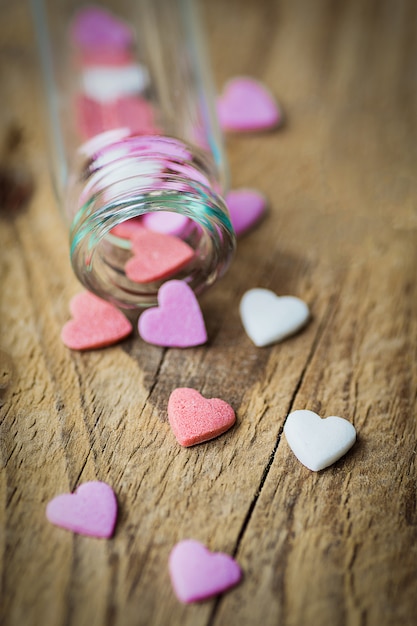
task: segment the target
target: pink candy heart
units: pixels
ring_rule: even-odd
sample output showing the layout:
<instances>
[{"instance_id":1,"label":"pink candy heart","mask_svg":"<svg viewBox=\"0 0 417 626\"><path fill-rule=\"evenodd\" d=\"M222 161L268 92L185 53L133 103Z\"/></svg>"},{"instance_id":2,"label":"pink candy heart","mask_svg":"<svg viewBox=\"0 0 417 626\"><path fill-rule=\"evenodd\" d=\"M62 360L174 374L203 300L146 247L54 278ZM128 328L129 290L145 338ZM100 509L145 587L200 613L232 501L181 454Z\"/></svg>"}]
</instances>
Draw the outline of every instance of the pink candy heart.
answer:
<instances>
[{"instance_id":1,"label":"pink candy heart","mask_svg":"<svg viewBox=\"0 0 417 626\"><path fill-rule=\"evenodd\" d=\"M190 246L179 238L164 234L152 232L146 229L140 229L131 237L133 257L128 260L125 266L125 271L128 278L133 281L139 283L148 283L171 275L186 265L194 257L194 251Z\"/></svg>"},{"instance_id":2,"label":"pink candy heart","mask_svg":"<svg viewBox=\"0 0 417 626\"><path fill-rule=\"evenodd\" d=\"M133 41L133 34L131 29L127 24L116 17L108 11L98 6L88 6L80 10L75 16L71 28L71 35L75 44L85 49L93 50L100 49L125 49L132 45Z\"/></svg>"},{"instance_id":3,"label":"pink candy heart","mask_svg":"<svg viewBox=\"0 0 417 626\"><path fill-rule=\"evenodd\" d=\"M206 599L223 592L236 585L240 580L242 575L240 567L232 557L223 553L212 553L202 544L197 541L189 539L176 544L170 554L169 561L169 568L171 580L175 593L179 600L184 603L190 603Z\"/></svg>"},{"instance_id":4,"label":"pink candy heart","mask_svg":"<svg viewBox=\"0 0 417 626\"><path fill-rule=\"evenodd\" d=\"M148 213L143 216L143 225L150 230L179 237L186 237L192 226L192 221L187 217L178 213L167 211L157 211L153 213Z\"/></svg>"},{"instance_id":5,"label":"pink candy heart","mask_svg":"<svg viewBox=\"0 0 417 626\"><path fill-rule=\"evenodd\" d=\"M126 220L118 225L111 229L111 234L120 238L125 239L132 239L138 232L143 230L142 217L137 217Z\"/></svg>"},{"instance_id":6,"label":"pink candy heart","mask_svg":"<svg viewBox=\"0 0 417 626\"><path fill-rule=\"evenodd\" d=\"M128 319L114 306L89 292L85 291L78 294L70 300L70 310L74 319L66 323L61 332L61 339L66 346L74 350L83 350L108 346L117 342L129 335L132 331L132 326Z\"/></svg>"},{"instance_id":7,"label":"pink candy heart","mask_svg":"<svg viewBox=\"0 0 417 626\"><path fill-rule=\"evenodd\" d=\"M234 229L237 236L244 234L256 224L265 214L267 205L265 196L256 190L247 188L232 190L226 195L226 203L229 210L231 221Z\"/></svg>"},{"instance_id":8,"label":"pink candy heart","mask_svg":"<svg viewBox=\"0 0 417 626\"><path fill-rule=\"evenodd\" d=\"M144 311L139 319L138 326L139 333L143 340L149 343L166 347L178 347L182 348L200 345L207 341L207 334L201 310L193 291L185 282L178 280L171 280L161 286L158 293L158 299L159 307L149 309Z\"/></svg>"},{"instance_id":9,"label":"pink candy heart","mask_svg":"<svg viewBox=\"0 0 417 626\"><path fill-rule=\"evenodd\" d=\"M220 123L224 130L239 131L253 131L273 128L279 124L282 118L281 112L274 98L267 88L260 81L247 77L236 77L226 83L223 93L218 99L217 107Z\"/></svg>"},{"instance_id":10,"label":"pink candy heart","mask_svg":"<svg viewBox=\"0 0 417 626\"><path fill-rule=\"evenodd\" d=\"M218 398L206 399L196 390L189 388L177 388L171 393L168 403L168 416L171 427L178 442L186 447L207 441L221 435L232 427L236 419L234 410L228 403Z\"/></svg>"},{"instance_id":11,"label":"pink candy heart","mask_svg":"<svg viewBox=\"0 0 417 626\"><path fill-rule=\"evenodd\" d=\"M103 482L91 481L79 486L74 494L63 494L59 495L49 502L46 508L47 519L53 524L80 534L102 538L108 538L112 536L117 518L117 501L114 493L110 486Z\"/></svg>"},{"instance_id":12,"label":"pink candy heart","mask_svg":"<svg viewBox=\"0 0 417 626\"><path fill-rule=\"evenodd\" d=\"M145 99L138 96L129 96L121 97L114 101L102 103L83 94L79 94L75 101L75 110L77 129L81 136L85 139L90 139L103 132L116 129L129 128L131 133L144 134L152 134L158 132L154 122L154 112L151 106Z\"/></svg>"}]
</instances>

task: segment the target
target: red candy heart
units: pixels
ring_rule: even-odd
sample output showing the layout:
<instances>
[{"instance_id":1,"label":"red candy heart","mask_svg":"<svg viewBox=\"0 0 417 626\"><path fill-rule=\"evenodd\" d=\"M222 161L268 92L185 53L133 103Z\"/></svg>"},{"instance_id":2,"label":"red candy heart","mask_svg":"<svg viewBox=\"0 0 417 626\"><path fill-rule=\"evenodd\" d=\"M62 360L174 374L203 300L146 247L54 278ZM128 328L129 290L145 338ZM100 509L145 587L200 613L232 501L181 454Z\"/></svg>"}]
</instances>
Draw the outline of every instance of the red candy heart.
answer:
<instances>
[{"instance_id":1,"label":"red candy heart","mask_svg":"<svg viewBox=\"0 0 417 626\"><path fill-rule=\"evenodd\" d=\"M180 239L174 236L158 233L145 229L137 231L131 238L133 257L126 262L125 269L126 275L131 280L138 283L148 283L171 275L186 265L194 257L194 251L189 245Z\"/></svg>"},{"instance_id":2,"label":"red candy heart","mask_svg":"<svg viewBox=\"0 0 417 626\"><path fill-rule=\"evenodd\" d=\"M70 310L74 319L66 323L61 332L61 339L66 346L74 350L84 350L103 347L114 344L129 335L132 331L132 325L122 313L112 305L89 292L85 291L74 296L70 303Z\"/></svg>"},{"instance_id":3,"label":"red candy heart","mask_svg":"<svg viewBox=\"0 0 417 626\"><path fill-rule=\"evenodd\" d=\"M232 407L226 402L218 398L206 399L196 390L189 388L177 388L171 394L168 403L168 416L171 427L178 442L183 446L187 447L210 440L226 432L235 422L235 413Z\"/></svg>"}]
</instances>

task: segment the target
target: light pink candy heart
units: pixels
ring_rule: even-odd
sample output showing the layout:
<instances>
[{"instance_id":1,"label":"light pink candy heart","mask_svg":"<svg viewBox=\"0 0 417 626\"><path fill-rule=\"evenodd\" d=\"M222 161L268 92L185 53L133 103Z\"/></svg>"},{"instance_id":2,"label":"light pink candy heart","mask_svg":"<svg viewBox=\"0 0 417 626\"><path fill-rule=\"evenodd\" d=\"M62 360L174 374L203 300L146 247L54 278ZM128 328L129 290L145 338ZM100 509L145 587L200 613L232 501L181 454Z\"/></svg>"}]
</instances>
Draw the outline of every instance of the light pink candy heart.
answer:
<instances>
[{"instance_id":1,"label":"light pink candy heart","mask_svg":"<svg viewBox=\"0 0 417 626\"><path fill-rule=\"evenodd\" d=\"M159 307L149 309L144 311L140 317L138 323L139 333L143 340L152 344L167 347L178 347L182 348L200 345L207 341L207 335L203 316L197 300L191 288L184 282L180 280L170 280L161 286L158 293L158 299Z\"/></svg>"},{"instance_id":2,"label":"light pink candy heart","mask_svg":"<svg viewBox=\"0 0 417 626\"><path fill-rule=\"evenodd\" d=\"M71 35L75 44L85 49L124 49L129 47L133 42L133 33L129 25L116 17L111 13L105 9L97 6L86 6L78 11L71 25Z\"/></svg>"},{"instance_id":3,"label":"light pink candy heart","mask_svg":"<svg viewBox=\"0 0 417 626\"><path fill-rule=\"evenodd\" d=\"M240 581L242 573L238 563L230 556L223 553L211 553L204 545L197 541L189 539L176 544L170 554L169 561L169 570L172 584L176 595L182 603L191 603L206 599L223 592L234 586Z\"/></svg>"},{"instance_id":4,"label":"light pink candy heart","mask_svg":"<svg viewBox=\"0 0 417 626\"><path fill-rule=\"evenodd\" d=\"M117 500L112 488L104 482L96 481L83 483L73 494L63 494L59 495L49 502L46 509L46 518L55 525L80 534L102 538L108 538L112 536L117 518Z\"/></svg>"},{"instance_id":5,"label":"light pink candy heart","mask_svg":"<svg viewBox=\"0 0 417 626\"><path fill-rule=\"evenodd\" d=\"M252 131L269 129L278 125L283 117L275 99L268 89L260 82L249 77L237 77L227 82L224 88L223 93L218 99L217 108L220 123L223 130L240 131Z\"/></svg>"},{"instance_id":6,"label":"light pink candy heart","mask_svg":"<svg viewBox=\"0 0 417 626\"><path fill-rule=\"evenodd\" d=\"M158 212L148 213L143 215L143 225L148 229L157 232L178 237L186 237L192 226L192 221L185 216L178 213L167 211L156 211Z\"/></svg>"},{"instance_id":7,"label":"light pink candy heart","mask_svg":"<svg viewBox=\"0 0 417 626\"><path fill-rule=\"evenodd\" d=\"M260 221L266 211L267 203L265 196L255 189L244 188L240 189L232 190L226 195L226 203L229 210L231 221L234 229L237 236L244 234Z\"/></svg>"}]
</instances>

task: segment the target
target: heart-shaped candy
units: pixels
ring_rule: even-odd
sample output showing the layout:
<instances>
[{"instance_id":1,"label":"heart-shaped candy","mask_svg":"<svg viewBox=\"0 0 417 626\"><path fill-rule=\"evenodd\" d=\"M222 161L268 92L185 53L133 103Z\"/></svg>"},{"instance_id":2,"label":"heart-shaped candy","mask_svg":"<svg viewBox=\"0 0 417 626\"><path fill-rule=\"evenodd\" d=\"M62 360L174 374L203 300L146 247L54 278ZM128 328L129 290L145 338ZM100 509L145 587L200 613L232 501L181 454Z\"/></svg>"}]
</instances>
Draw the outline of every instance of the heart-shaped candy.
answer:
<instances>
[{"instance_id":1,"label":"heart-shaped candy","mask_svg":"<svg viewBox=\"0 0 417 626\"><path fill-rule=\"evenodd\" d=\"M171 393L168 403L168 416L171 427L177 440L182 446L187 447L210 440L224 433L234 425L236 419L234 410L228 403L218 398L206 399L197 391L191 388L177 388Z\"/></svg>"},{"instance_id":2,"label":"heart-shaped candy","mask_svg":"<svg viewBox=\"0 0 417 626\"><path fill-rule=\"evenodd\" d=\"M224 130L237 131L255 131L273 128L279 124L282 118L281 112L274 98L267 88L260 82L249 77L237 77L228 81L225 86L222 95L218 98L217 109L221 126Z\"/></svg>"},{"instance_id":3,"label":"heart-shaped candy","mask_svg":"<svg viewBox=\"0 0 417 626\"><path fill-rule=\"evenodd\" d=\"M105 9L97 6L86 6L78 11L73 20L71 27L71 35L74 43L84 49L92 50L111 49L125 49L132 45L134 37L130 26L116 17L111 13Z\"/></svg>"},{"instance_id":4,"label":"heart-shaped candy","mask_svg":"<svg viewBox=\"0 0 417 626\"><path fill-rule=\"evenodd\" d=\"M237 236L242 235L254 226L262 217L266 210L266 199L264 195L255 189L242 188L229 191L226 197L226 203L230 214L231 222Z\"/></svg>"},{"instance_id":5,"label":"heart-shaped candy","mask_svg":"<svg viewBox=\"0 0 417 626\"><path fill-rule=\"evenodd\" d=\"M150 230L179 237L186 237L192 228L193 223L187 216L177 213L169 211L157 211L155 212L143 214L143 225Z\"/></svg>"},{"instance_id":6,"label":"heart-shaped candy","mask_svg":"<svg viewBox=\"0 0 417 626\"><path fill-rule=\"evenodd\" d=\"M306 324L309 318L309 308L301 299L290 296L279 297L273 292L267 289L255 288L246 292L242 298L240 305L240 316L246 332L255 345L259 347L266 346L280 341L286 337L293 334Z\"/></svg>"},{"instance_id":7,"label":"heart-shaped candy","mask_svg":"<svg viewBox=\"0 0 417 626\"><path fill-rule=\"evenodd\" d=\"M207 341L207 335L203 316L197 300L192 290L185 282L178 280L172 280L163 284L158 291L158 299L159 307L149 309L144 311L139 318L138 325L139 335L148 343L166 347L178 347L182 348L200 345Z\"/></svg>"},{"instance_id":8,"label":"heart-shaped candy","mask_svg":"<svg viewBox=\"0 0 417 626\"><path fill-rule=\"evenodd\" d=\"M206 599L223 592L236 585L240 580L242 575L240 567L232 557L224 553L212 553L202 544L196 540L188 539L182 541L175 545L170 554L169 561L169 570L172 584L177 598L184 603L191 603Z\"/></svg>"},{"instance_id":9,"label":"heart-shaped candy","mask_svg":"<svg viewBox=\"0 0 417 626\"><path fill-rule=\"evenodd\" d=\"M298 410L289 414L284 427L284 431L288 444L299 461L312 471L318 471L332 464L340 458L352 447L356 440L356 431L353 425L345 419L337 416L331 416L324 419L312 411L306 410Z\"/></svg>"},{"instance_id":10,"label":"heart-shaped candy","mask_svg":"<svg viewBox=\"0 0 417 626\"><path fill-rule=\"evenodd\" d=\"M187 243L176 237L169 235L154 232L147 229L143 229L138 231L131 237L133 256L127 262L125 266L126 275L133 281L139 283L146 283L161 279L173 274L187 264L194 257L194 251Z\"/></svg>"},{"instance_id":11,"label":"heart-shaped candy","mask_svg":"<svg viewBox=\"0 0 417 626\"><path fill-rule=\"evenodd\" d=\"M154 112L150 103L140 96L124 96L110 102L101 102L93 99L83 94L78 94L75 100L75 113L77 130L84 139L90 139L107 131L128 128L131 134L152 134L158 131L154 121Z\"/></svg>"},{"instance_id":12,"label":"heart-shaped candy","mask_svg":"<svg viewBox=\"0 0 417 626\"><path fill-rule=\"evenodd\" d=\"M72 494L63 494L59 495L49 502L46 508L47 519L53 524L80 534L102 538L108 538L112 536L117 518L117 500L112 488L104 482L92 481L83 484Z\"/></svg>"},{"instance_id":13,"label":"heart-shaped candy","mask_svg":"<svg viewBox=\"0 0 417 626\"><path fill-rule=\"evenodd\" d=\"M117 237L124 239L132 239L138 232L143 230L142 216L138 216L124 221L117 225L110 230L111 234Z\"/></svg>"},{"instance_id":14,"label":"heart-shaped candy","mask_svg":"<svg viewBox=\"0 0 417 626\"><path fill-rule=\"evenodd\" d=\"M74 350L84 350L108 346L121 340L132 332L132 326L128 319L114 306L89 292L85 291L78 294L70 300L70 310L74 318L66 323L61 332L61 339L66 346Z\"/></svg>"}]
</instances>

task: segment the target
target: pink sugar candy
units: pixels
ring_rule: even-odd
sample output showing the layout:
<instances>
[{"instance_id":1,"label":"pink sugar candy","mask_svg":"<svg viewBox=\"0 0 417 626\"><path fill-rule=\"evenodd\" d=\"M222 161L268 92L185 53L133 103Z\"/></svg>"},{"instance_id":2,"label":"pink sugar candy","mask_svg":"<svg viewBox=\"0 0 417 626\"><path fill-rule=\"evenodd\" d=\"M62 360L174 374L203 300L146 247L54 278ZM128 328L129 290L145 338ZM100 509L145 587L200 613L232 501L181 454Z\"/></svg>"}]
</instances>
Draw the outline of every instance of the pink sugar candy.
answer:
<instances>
[{"instance_id":1,"label":"pink sugar candy","mask_svg":"<svg viewBox=\"0 0 417 626\"><path fill-rule=\"evenodd\" d=\"M274 98L267 88L260 82L248 77L237 77L227 82L224 88L223 93L218 99L217 108L221 126L224 130L239 131L253 131L269 129L278 125L282 118L281 112Z\"/></svg>"},{"instance_id":2,"label":"pink sugar candy","mask_svg":"<svg viewBox=\"0 0 417 626\"><path fill-rule=\"evenodd\" d=\"M171 427L177 440L182 446L187 447L210 440L224 433L234 425L236 419L234 410L228 403L218 398L206 399L196 390L189 388L177 388L171 393L168 403L168 416Z\"/></svg>"},{"instance_id":3,"label":"pink sugar candy","mask_svg":"<svg viewBox=\"0 0 417 626\"><path fill-rule=\"evenodd\" d=\"M87 290L78 294L71 299L70 308L73 318L65 324L61 332L61 339L66 346L74 350L84 350L105 347L120 341L132 332L132 326L128 319L113 305L99 298Z\"/></svg>"},{"instance_id":4,"label":"pink sugar candy","mask_svg":"<svg viewBox=\"0 0 417 626\"><path fill-rule=\"evenodd\" d=\"M204 545L197 541L189 539L182 541L175 545L170 554L169 561L169 568L172 585L178 599L184 603L191 603L207 599L223 592L236 585L241 579L242 574L239 565L232 557L224 553L211 553Z\"/></svg>"},{"instance_id":5,"label":"pink sugar candy","mask_svg":"<svg viewBox=\"0 0 417 626\"><path fill-rule=\"evenodd\" d=\"M49 502L46 508L46 517L53 524L76 533L99 538L108 538L112 536L117 518L117 501L114 493L110 486L103 482L92 481L81 484L73 494L62 494L57 496Z\"/></svg>"},{"instance_id":6,"label":"pink sugar candy","mask_svg":"<svg viewBox=\"0 0 417 626\"><path fill-rule=\"evenodd\" d=\"M245 233L258 223L265 213L267 204L265 196L255 189L241 188L242 189L231 190L226 196L225 200L229 211L232 224L237 236L243 235Z\"/></svg>"},{"instance_id":7,"label":"pink sugar candy","mask_svg":"<svg viewBox=\"0 0 417 626\"><path fill-rule=\"evenodd\" d=\"M176 347L183 348L200 345L207 341L207 335L203 316L197 300L192 289L182 280L171 280L161 286L158 293L158 307L147 309L139 316L138 327L139 333L143 340L152 344L167 347Z\"/></svg>"},{"instance_id":8,"label":"pink sugar candy","mask_svg":"<svg viewBox=\"0 0 417 626\"><path fill-rule=\"evenodd\" d=\"M91 6L80 9L75 16L71 28L71 35L75 44L85 49L93 50L109 48L120 49L127 48L133 44L133 34L131 28L124 22L117 18L110 12L98 6Z\"/></svg>"},{"instance_id":9,"label":"pink sugar candy","mask_svg":"<svg viewBox=\"0 0 417 626\"><path fill-rule=\"evenodd\" d=\"M173 274L185 266L194 257L194 250L186 243L179 238L164 234L153 232L144 228L137 231L131 238L133 256L129 259L125 265L125 271L128 278L134 282L141 283L147 283L167 277Z\"/></svg>"},{"instance_id":10,"label":"pink sugar candy","mask_svg":"<svg viewBox=\"0 0 417 626\"><path fill-rule=\"evenodd\" d=\"M88 97L83 94L79 94L75 101L75 113L77 124L77 128L81 136L85 139L90 139L106 131L128 128L130 133L145 134L153 134L159 132L154 122L154 114L152 106L145 99L138 96L128 96L109 102L100 102Z\"/></svg>"},{"instance_id":11,"label":"pink sugar candy","mask_svg":"<svg viewBox=\"0 0 417 626\"><path fill-rule=\"evenodd\" d=\"M179 237L185 237L192 226L192 221L184 215L168 211L159 211L152 213L143 214L143 225L148 229L157 232Z\"/></svg>"},{"instance_id":12,"label":"pink sugar candy","mask_svg":"<svg viewBox=\"0 0 417 626\"><path fill-rule=\"evenodd\" d=\"M96 49L92 48L82 49L77 57L78 62L83 66L105 66L122 67L127 64L134 62L134 56L128 48L124 49L101 47L103 48Z\"/></svg>"},{"instance_id":13,"label":"pink sugar candy","mask_svg":"<svg viewBox=\"0 0 417 626\"><path fill-rule=\"evenodd\" d=\"M112 235L119 237L123 239L130 239L134 237L140 231L144 229L142 222L142 217L136 217L125 221L121 223L116 226L110 231Z\"/></svg>"}]
</instances>

